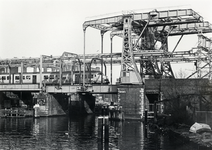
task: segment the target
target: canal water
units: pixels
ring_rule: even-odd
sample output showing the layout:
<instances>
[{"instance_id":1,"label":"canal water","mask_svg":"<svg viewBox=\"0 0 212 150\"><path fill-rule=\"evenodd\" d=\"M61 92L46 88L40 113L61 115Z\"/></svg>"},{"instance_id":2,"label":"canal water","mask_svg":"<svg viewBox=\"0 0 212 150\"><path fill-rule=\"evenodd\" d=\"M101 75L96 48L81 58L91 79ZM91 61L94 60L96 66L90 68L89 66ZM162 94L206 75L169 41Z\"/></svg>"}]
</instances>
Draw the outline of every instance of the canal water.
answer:
<instances>
[{"instance_id":1,"label":"canal water","mask_svg":"<svg viewBox=\"0 0 212 150\"><path fill-rule=\"evenodd\" d=\"M105 143L98 142L98 130L97 117L93 115L87 116L70 116L48 117L44 117L36 119L34 118L0 118L0 150L59 150L98 150L98 148L103 147L103 149L120 150L204 150L208 148L203 148L193 143L188 141L177 135L172 133L157 132L149 128L145 128L142 122L138 121L128 121L120 122L110 121L109 130L109 142L105 144Z\"/></svg>"}]
</instances>

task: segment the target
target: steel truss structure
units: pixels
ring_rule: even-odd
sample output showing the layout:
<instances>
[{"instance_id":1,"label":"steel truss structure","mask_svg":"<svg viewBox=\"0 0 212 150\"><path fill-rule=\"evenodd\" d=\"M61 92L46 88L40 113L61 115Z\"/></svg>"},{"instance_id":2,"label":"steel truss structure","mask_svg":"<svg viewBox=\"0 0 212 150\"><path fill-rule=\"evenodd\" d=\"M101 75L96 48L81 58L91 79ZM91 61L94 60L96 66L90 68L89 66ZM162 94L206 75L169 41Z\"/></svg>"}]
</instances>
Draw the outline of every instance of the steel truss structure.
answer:
<instances>
[{"instance_id":1,"label":"steel truss structure","mask_svg":"<svg viewBox=\"0 0 212 150\"><path fill-rule=\"evenodd\" d=\"M132 77L137 77L137 83L142 83L144 75L151 75L156 77L160 76L163 78L174 78L174 76L170 62L176 59L179 61L185 58L185 57L178 58L173 55L169 62L166 58L170 56L168 48L168 37L171 36L181 35L181 36L175 48L172 52L173 53L183 36L189 34L208 33L212 33L212 27L210 23L202 19L204 18L191 9L186 9L164 10L160 11L155 9L155 10L147 12L142 13L130 11L130 12L119 15L117 15L90 20L84 22L83 26L84 32L88 26L99 30L104 32L111 31L111 37L116 36L122 37L123 41L123 45L121 57L121 83L132 83ZM136 64L135 55L147 50L153 50L151 51L163 50L163 56L159 57L153 56L154 58L143 55L140 58L140 73ZM155 46L158 41L162 45L156 49ZM198 66L203 57L199 55ZM157 61L160 59L160 68ZM209 56L207 53L207 59ZM186 58L187 59L191 60L190 58ZM198 69L201 67L197 67Z\"/></svg>"},{"instance_id":2,"label":"steel truss structure","mask_svg":"<svg viewBox=\"0 0 212 150\"><path fill-rule=\"evenodd\" d=\"M197 71L187 78L191 78L194 74L198 74L198 78L208 77L211 81L212 77L212 40L203 35L205 33L212 33L212 25L208 22L203 20L203 17L191 9L177 9L173 10L155 10L147 12L135 12L131 11L127 13L85 21L83 25L84 35L86 32L86 28L91 27L100 30L102 41L102 45L101 54L93 54L79 55L67 52L65 52L60 56L45 56L43 55L39 58L25 58L19 59L17 58L0 60L0 69L10 70L11 67L32 67L41 69L44 68L51 68L61 72L67 70L73 70L78 67L80 71L82 65L89 67L94 59L101 60L96 63L101 63L101 65L110 64L112 69L112 64L121 64L121 74L120 78L122 83L136 83L143 84L145 76L150 76L154 78L175 78L171 66L171 62L195 62ZM122 38L122 52L117 53L113 53L111 48L111 53L103 53L103 35L110 30L111 43L114 36L118 36ZM190 50L180 51L175 51L183 36L189 34L197 34L198 38L198 46ZM180 37L174 49L170 51L168 48L168 37L172 36L180 36ZM209 66L209 70L205 75L200 71L205 68ZM159 47L157 47L157 43L161 43Z\"/></svg>"}]
</instances>

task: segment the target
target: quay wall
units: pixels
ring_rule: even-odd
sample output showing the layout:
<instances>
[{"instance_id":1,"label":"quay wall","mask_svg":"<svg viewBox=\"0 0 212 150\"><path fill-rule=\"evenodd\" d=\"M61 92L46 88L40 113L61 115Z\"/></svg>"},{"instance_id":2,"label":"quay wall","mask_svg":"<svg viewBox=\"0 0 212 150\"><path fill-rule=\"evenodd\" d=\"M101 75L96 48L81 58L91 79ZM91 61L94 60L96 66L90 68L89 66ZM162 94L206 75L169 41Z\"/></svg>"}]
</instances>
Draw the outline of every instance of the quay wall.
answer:
<instances>
[{"instance_id":1,"label":"quay wall","mask_svg":"<svg viewBox=\"0 0 212 150\"><path fill-rule=\"evenodd\" d=\"M145 82L145 86L146 90L156 90L161 89L166 95L170 93L171 94L192 94L211 94L212 90L212 84L208 82L210 81L207 79L146 79Z\"/></svg>"},{"instance_id":2,"label":"quay wall","mask_svg":"<svg viewBox=\"0 0 212 150\"><path fill-rule=\"evenodd\" d=\"M162 92L162 99L165 100L169 100L171 101L178 100L182 102L180 103L187 102L188 105L192 105L192 103L196 103L196 110L204 111L207 110L212 110L212 85L209 81L208 79L163 79L159 80L153 79L148 79L147 81L146 79L145 89L146 93L156 90Z\"/></svg>"},{"instance_id":3,"label":"quay wall","mask_svg":"<svg viewBox=\"0 0 212 150\"><path fill-rule=\"evenodd\" d=\"M171 114L171 118L173 122L184 123L185 123L189 124L195 122L193 121L198 121L198 117L197 112L200 111L205 112L212 111L212 85L209 81L208 79L155 79L148 79L145 83L145 91L146 93L150 93L155 91L157 93L161 92L161 100L163 100L164 108L164 113L169 114Z\"/></svg>"}]
</instances>

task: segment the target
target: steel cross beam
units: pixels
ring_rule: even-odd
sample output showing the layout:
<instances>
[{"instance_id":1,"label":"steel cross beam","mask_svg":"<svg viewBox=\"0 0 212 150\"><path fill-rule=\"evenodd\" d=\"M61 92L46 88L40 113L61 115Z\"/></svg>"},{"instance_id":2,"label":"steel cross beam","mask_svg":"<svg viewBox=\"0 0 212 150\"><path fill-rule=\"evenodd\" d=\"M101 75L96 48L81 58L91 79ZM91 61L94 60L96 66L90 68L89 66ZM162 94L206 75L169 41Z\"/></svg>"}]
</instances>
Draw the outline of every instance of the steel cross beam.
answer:
<instances>
[{"instance_id":1,"label":"steel cross beam","mask_svg":"<svg viewBox=\"0 0 212 150\"><path fill-rule=\"evenodd\" d=\"M131 15L133 19L132 22L133 31L131 32L133 37L133 35L140 35L140 34L146 23L147 21L148 23L148 28L156 27L160 29L159 27L167 26L174 26L172 25L178 26L170 36L176 35L187 34L194 34L198 31L194 31L198 28L202 28L202 32L206 33L211 32L211 28L208 22L204 22L202 17L197 13L191 9L176 9L172 10L155 10L147 12L131 12L127 15ZM110 31L115 32L112 34L115 34L119 36L121 36L120 31L122 32L123 28L123 20L124 14L119 14L121 15L117 15L89 20L85 21L83 25L83 28L91 27L99 30ZM181 24L187 24L186 26ZM156 16L154 17L151 16ZM194 28L193 30L191 29Z\"/></svg>"},{"instance_id":2,"label":"steel cross beam","mask_svg":"<svg viewBox=\"0 0 212 150\"><path fill-rule=\"evenodd\" d=\"M155 10L148 12L141 13L139 12L133 12L128 14L132 16L134 21L140 22L139 21L141 20L146 21L151 20L149 24L149 25L154 26L164 25L176 24L178 23L181 24L181 22L188 22L186 23L195 22L200 22L202 21L202 17L197 13L191 9L176 9L174 10L166 10L158 11L160 10ZM108 17L105 17L98 19L89 20L84 22L83 27L85 28L91 26L94 28L102 30L102 27L98 28L100 24L106 28L112 27L110 28L116 27L116 28L122 25L123 19L123 15L124 17L126 14L122 14L120 15L116 15ZM158 16L153 19L152 19L150 15L151 14L155 14Z\"/></svg>"},{"instance_id":3,"label":"steel cross beam","mask_svg":"<svg viewBox=\"0 0 212 150\"><path fill-rule=\"evenodd\" d=\"M164 26L157 26L156 30L158 34L159 33L165 31L169 29L171 25L173 25L176 27L170 32L169 36L185 35L194 34L198 34L199 32L204 33L212 33L212 26L209 22L205 21L201 21L203 22L187 23L176 24L172 23L172 24ZM123 37L123 33L122 30L115 30L111 32L111 35L116 36ZM132 37L136 39L138 38L138 35L134 33L132 33ZM152 26L148 26L148 28L150 27Z\"/></svg>"},{"instance_id":4,"label":"steel cross beam","mask_svg":"<svg viewBox=\"0 0 212 150\"><path fill-rule=\"evenodd\" d=\"M138 60L141 57L143 57L142 60L150 60L153 58L158 60L160 59L162 60L163 58L165 62L167 60L171 61L171 60L175 61L174 59L176 58L177 60L182 61L186 60L187 57L192 56L196 56L197 54L192 51L194 50L185 51L181 51L170 53L169 52L165 53L164 52L163 50L143 50L141 51L137 51L133 52L134 57ZM20 59L16 58L14 62L13 60L15 59L1 59L0 62L0 68L5 67L7 67L10 63L11 67L19 67L23 59L23 62L24 66L28 67L33 66L39 66L39 58L37 59L38 58ZM100 59L102 58L105 59L103 60L108 62L112 56L112 58L115 63L115 60L121 59L122 55L122 53L104 53L102 54L86 54L85 59L86 59L86 63L90 61L90 60L94 58L98 58ZM53 57L52 55L52 58L44 58L43 61L43 66L49 68L47 67L54 68L58 68L59 66L59 62L58 64L59 57ZM81 64L83 59L83 55L81 54L78 55L79 60L77 62ZM68 60L73 58L71 55L70 58L68 56L63 59L64 60ZM63 62L68 64L70 64L67 62Z\"/></svg>"}]
</instances>

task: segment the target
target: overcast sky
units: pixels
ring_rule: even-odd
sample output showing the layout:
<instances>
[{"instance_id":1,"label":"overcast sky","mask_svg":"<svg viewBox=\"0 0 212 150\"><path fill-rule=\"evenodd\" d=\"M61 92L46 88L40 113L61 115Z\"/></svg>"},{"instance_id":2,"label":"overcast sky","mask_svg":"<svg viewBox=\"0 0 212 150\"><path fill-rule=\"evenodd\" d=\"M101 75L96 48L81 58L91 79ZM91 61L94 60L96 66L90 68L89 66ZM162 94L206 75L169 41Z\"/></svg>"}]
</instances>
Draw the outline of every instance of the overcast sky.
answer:
<instances>
[{"instance_id":1,"label":"overcast sky","mask_svg":"<svg viewBox=\"0 0 212 150\"><path fill-rule=\"evenodd\" d=\"M47 55L60 56L65 51L74 53L83 54L83 31L82 26L85 20L104 15L110 16L114 13L122 14L122 11L141 10L141 12L146 12L158 8L171 9L190 8L199 13L206 20L212 23L212 0L131 0L11 0L0 0L0 58L3 59L16 57L20 58L25 57L40 57L40 55ZM100 31L91 28L87 28L86 35L86 54L91 53L100 53ZM191 38L190 36L184 37L179 45L178 49L188 50L197 45L197 36ZM114 52L121 52L122 44L120 38L116 37L114 40ZM110 44L109 33L106 32L104 42L104 52L110 52ZM169 40L170 45L169 46L171 50L177 42L177 37Z\"/></svg>"},{"instance_id":2,"label":"overcast sky","mask_svg":"<svg viewBox=\"0 0 212 150\"><path fill-rule=\"evenodd\" d=\"M83 34L82 25L86 19L94 18L94 16L109 15L113 13L120 13L125 10L142 10L145 12L149 9L162 8L167 9L180 8L182 7L191 8L203 16L205 20L212 22L212 4L211 0L186 0L180 1L166 0L139 0L135 1L131 0L53 0L55 1L49 0L0 0L0 59L18 57L38 57L43 54L48 55L59 56L65 51L76 53L83 53ZM96 53L100 52L100 35L98 30L88 28L86 35L86 53ZM104 52L110 52L110 40L106 33L104 42L105 42ZM114 51L121 51L122 42L115 42L114 47ZM192 46L198 41L190 41Z\"/></svg>"}]
</instances>

